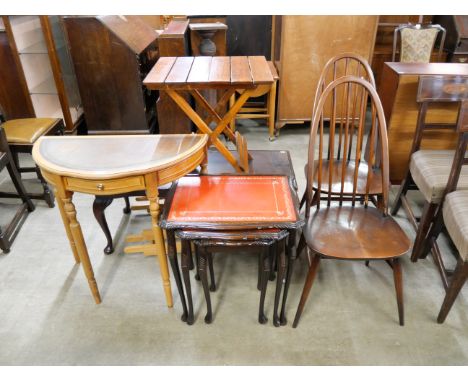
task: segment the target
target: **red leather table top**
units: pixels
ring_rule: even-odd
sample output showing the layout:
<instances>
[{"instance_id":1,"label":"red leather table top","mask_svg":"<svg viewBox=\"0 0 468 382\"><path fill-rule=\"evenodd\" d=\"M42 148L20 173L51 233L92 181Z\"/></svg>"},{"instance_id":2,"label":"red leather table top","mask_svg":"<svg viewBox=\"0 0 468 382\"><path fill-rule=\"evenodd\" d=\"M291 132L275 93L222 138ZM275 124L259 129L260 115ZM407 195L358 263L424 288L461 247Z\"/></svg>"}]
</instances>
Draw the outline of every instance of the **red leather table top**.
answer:
<instances>
[{"instance_id":1,"label":"red leather table top","mask_svg":"<svg viewBox=\"0 0 468 382\"><path fill-rule=\"evenodd\" d=\"M199 177L185 177L179 180L168 216L168 221L187 222L237 223L270 222L294 222L298 220L295 210L287 178L283 176L201 176Z\"/></svg>"}]
</instances>

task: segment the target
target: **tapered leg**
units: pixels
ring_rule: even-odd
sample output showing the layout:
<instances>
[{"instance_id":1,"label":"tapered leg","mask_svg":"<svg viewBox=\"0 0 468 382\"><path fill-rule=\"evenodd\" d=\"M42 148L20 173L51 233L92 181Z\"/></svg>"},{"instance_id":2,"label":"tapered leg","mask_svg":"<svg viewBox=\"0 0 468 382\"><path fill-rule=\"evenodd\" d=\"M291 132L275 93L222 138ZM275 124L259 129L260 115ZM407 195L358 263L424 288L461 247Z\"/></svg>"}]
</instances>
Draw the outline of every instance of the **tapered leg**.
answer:
<instances>
[{"instance_id":1,"label":"tapered leg","mask_svg":"<svg viewBox=\"0 0 468 382\"><path fill-rule=\"evenodd\" d=\"M424 241L428 234L430 228L435 216L438 204L430 203L426 201L424 207L421 219L418 228L414 242L411 258L412 263L417 261L423 250L424 246Z\"/></svg>"},{"instance_id":2,"label":"tapered leg","mask_svg":"<svg viewBox=\"0 0 468 382\"><path fill-rule=\"evenodd\" d=\"M189 241L188 240L187 251L188 258L189 264L189 270L193 270L194 268L194 263L192 255L192 243Z\"/></svg>"},{"instance_id":3,"label":"tapered leg","mask_svg":"<svg viewBox=\"0 0 468 382\"><path fill-rule=\"evenodd\" d=\"M174 276L181 301L183 310L183 313L181 317L181 321L187 321L188 315L187 307L185 297L184 291L182 285L181 277L179 268L178 264L177 255L176 245L174 233L172 230L166 230L167 239L168 243L168 255L172 270Z\"/></svg>"},{"instance_id":4,"label":"tapered leg","mask_svg":"<svg viewBox=\"0 0 468 382\"><path fill-rule=\"evenodd\" d=\"M149 203L149 211L151 216L152 228L155 244L157 248L158 259L159 263L161 276L163 281L163 285L165 293L167 306L172 308L173 302L169 274L163 235L162 231L158 224L160 209L158 199L158 191L157 187L147 187L146 193Z\"/></svg>"},{"instance_id":5,"label":"tapered leg","mask_svg":"<svg viewBox=\"0 0 468 382\"><path fill-rule=\"evenodd\" d=\"M282 246L276 246L277 250L276 252L278 268L277 281L276 286L274 306L273 322L274 326L279 327L281 323L279 317L278 313L279 307L279 302L284 281L284 276L286 272L286 260L285 239L283 239L281 245Z\"/></svg>"},{"instance_id":6,"label":"tapered leg","mask_svg":"<svg viewBox=\"0 0 468 382\"><path fill-rule=\"evenodd\" d=\"M104 249L104 253L107 255L113 253L114 250L112 237L110 233L105 215L105 209L112 203L113 199L112 197L102 196L96 196L93 205L93 213L103 232L105 236L107 241L107 245Z\"/></svg>"},{"instance_id":7,"label":"tapered leg","mask_svg":"<svg viewBox=\"0 0 468 382\"><path fill-rule=\"evenodd\" d=\"M297 327L300 317L303 311L304 307L309 295L310 290L314 281L319 266L320 260L320 256L316 254L312 260L312 264L310 265L309 270L304 286L303 290L298 307L293 324L293 328Z\"/></svg>"},{"instance_id":8,"label":"tapered leg","mask_svg":"<svg viewBox=\"0 0 468 382\"><path fill-rule=\"evenodd\" d=\"M207 308L207 313L205 317L205 323L210 324L212 321L212 310L210 294L208 283L207 270L207 250L204 246L200 246L199 251L199 272L204 292Z\"/></svg>"},{"instance_id":9,"label":"tapered leg","mask_svg":"<svg viewBox=\"0 0 468 382\"><path fill-rule=\"evenodd\" d=\"M259 311L258 321L262 324L266 323L268 320L265 314L264 309L264 305L269 274L270 274L271 265L268 247L264 247L262 253L262 259L263 267L262 265L261 285Z\"/></svg>"},{"instance_id":10,"label":"tapered leg","mask_svg":"<svg viewBox=\"0 0 468 382\"><path fill-rule=\"evenodd\" d=\"M409 186L412 181L411 175L409 171L410 170L408 170L406 175L400 186L399 190L395 199L393 207L391 211L391 215L396 215L400 208L402 204L401 197L402 195L406 195Z\"/></svg>"},{"instance_id":11,"label":"tapered leg","mask_svg":"<svg viewBox=\"0 0 468 382\"><path fill-rule=\"evenodd\" d=\"M189 241L183 240L182 241L181 261L182 273L183 277L187 296L188 309L187 324L192 325L194 321L193 307L193 303L191 289L189 268L190 264L189 260L191 256L190 250L189 249L191 245Z\"/></svg>"},{"instance_id":12,"label":"tapered leg","mask_svg":"<svg viewBox=\"0 0 468 382\"><path fill-rule=\"evenodd\" d=\"M263 252L259 252L258 257L258 271L257 284L257 288L259 291L261 290L262 274L263 258L262 260Z\"/></svg>"},{"instance_id":13,"label":"tapered leg","mask_svg":"<svg viewBox=\"0 0 468 382\"><path fill-rule=\"evenodd\" d=\"M393 270L395 287L397 299L398 310L399 318L399 322L402 327L404 324L404 307L403 290L403 286L402 273L400 261L398 258L392 259L392 266Z\"/></svg>"},{"instance_id":14,"label":"tapered leg","mask_svg":"<svg viewBox=\"0 0 468 382\"><path fill-rule=\"evenodd\" d=\"M453 275L453 277L448 289L439 313L437 320L440 324L444 322L453 304L461 289L465 283L468 277L468 262L459 261Z\"/></svg>"},{"instance_id":15,"label":"tapered leg","mask_svg":"<svg viewBox=\"0 0 468 382\"><path fill-rule=\"evenodd\" d=\"M216 287L214 271L213 262L213 254L210 252L208 252L207 255L208 264L210 273L210 291L216 291Z\"/></svg>"},{"instance_id":16,"label":"tapered leg","mask_svg":"<svg viewBox=\"0 0 468 382\"><path fill-rule=\"evenodd\" d=\"M93 269L89 257L86 245L83 236L80 224L77 219L75 207L72 201L72 197L73 193L69 192L67 197L63 198L62 201L64 205L64 210L68 218L71 234L76 245L77 251L92 294L97 304L101 303L101 299L97 284L95 279Z\"/></svg>"}]
</instances>

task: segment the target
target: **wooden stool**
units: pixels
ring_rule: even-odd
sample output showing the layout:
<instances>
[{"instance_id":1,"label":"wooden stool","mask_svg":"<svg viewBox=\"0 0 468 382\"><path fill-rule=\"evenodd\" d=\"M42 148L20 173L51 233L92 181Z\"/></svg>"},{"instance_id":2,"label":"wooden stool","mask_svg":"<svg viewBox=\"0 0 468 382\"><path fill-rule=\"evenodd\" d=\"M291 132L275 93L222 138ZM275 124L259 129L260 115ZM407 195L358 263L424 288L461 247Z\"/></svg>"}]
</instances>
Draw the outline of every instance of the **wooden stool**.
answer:
<instances>
[{"instance_id":1,"label":"wooden stool","mask_svg":"<svg viewBox=\"0 0 468 382\"><path fill-rule=\"evenodd\" d=\"M21 198L23 202L19 207L15 215L6 228L4 232L0 229L0 249L2 249L4 253L8 253L14 240L28 213L33 211L35 208L31 201L28 197L21 181L20 175L15 167L13 158L9 149L4 129L0 126L0 172L3 168L7 167L8 172L17 191L16 197Z\"/></svg>"},{"instance_id":2,"label":"wooden stool","mask_svg":"<svg viewBox=\"0 0 468 382\"><path fill-rule=\"evenodd\" d=\"M279 133L275 128L276 93L277 83L279 76L273 62L269 61L268 62L269 67L274 80L273 84L261 85L249 96L252 98L267 95L266 107L262 102L247 102L239 111L236 115L235 120L234 118L230 124L231 131L236 131L236 119L267 119L268 122L270 141L275 140ZM244 90L237 90L235 94L232 95L230 99L230 107L232 108L236 101L236 93L243 94Z\"/></svg>"},{"instance_id":3,"label":"wooden stool","mask_svg":"<svg viewBox=\"0 0 468 382\"><path fill-rule=\"evenodd\" d=\"M29 167L20 167L18 153L27 153L31 154L34 143L42 136L47 135L63 135L64 128L63 120L58 118L27 118L19 119L9 120L2 124L15 165L19 173L30 172L35 172L42 185L44 191L42 194L32 193L28 193L28 197L32 199L40 199L46 201L49 207L54 207L54 195L50 190L46 181L37 166ZM17 197L17 194L12 194L4 193L2 197Z\"/></svg>"}]
</instances>

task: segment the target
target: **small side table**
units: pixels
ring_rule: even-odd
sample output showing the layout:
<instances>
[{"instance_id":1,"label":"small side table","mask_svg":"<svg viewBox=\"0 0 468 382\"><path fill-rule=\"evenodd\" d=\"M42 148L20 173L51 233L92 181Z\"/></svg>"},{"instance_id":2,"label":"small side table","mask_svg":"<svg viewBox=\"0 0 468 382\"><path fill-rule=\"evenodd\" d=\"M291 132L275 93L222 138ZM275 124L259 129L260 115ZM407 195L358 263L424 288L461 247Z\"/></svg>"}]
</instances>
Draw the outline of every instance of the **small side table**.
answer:
<instances>
[{"instance_id":1,"label":"small side table","mask_svg":"<svg viewBox=\"0 0 468 382\"><path fill-rule=\"evenodd\" d=\"M55 187L54 191L67 235L76 262L81 263L94 299L98 305L101 301L100 295L75 207L72 201L74 191L95 195L121 195L136 191L145 191L149 204L154 240L159 246L158 253L163 254L158 257L167 306L172 308L173 302L162 231L158 224L160 210L158 200L158 186L171 182L195 169L199 165L206 169L206 153L207 135L183 134L179 135L145 135L42 137L35 143L32 154L45 179ZM178 266L171 262L173 268Z\"/></svg>"}]
</instances>

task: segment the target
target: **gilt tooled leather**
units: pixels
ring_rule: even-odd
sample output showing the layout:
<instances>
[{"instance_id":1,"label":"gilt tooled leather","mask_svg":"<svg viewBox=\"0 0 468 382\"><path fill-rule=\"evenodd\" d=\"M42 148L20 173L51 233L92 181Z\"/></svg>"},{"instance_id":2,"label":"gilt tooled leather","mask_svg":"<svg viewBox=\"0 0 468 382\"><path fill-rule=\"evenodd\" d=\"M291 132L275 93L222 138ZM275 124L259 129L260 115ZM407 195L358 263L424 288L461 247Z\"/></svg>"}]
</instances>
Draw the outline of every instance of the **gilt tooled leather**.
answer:
<instances>
[{"instance_id":1,"label":"gilt tooled leather","mask_svg":"<svg viewBox=\"0 0 468 382\"><path fill-rule=\"evenodd\" d=\"M293 222L297 219L287 178L283 176L202 176L200 177L186 177L179 180L168 217L168 221L191 222L264 222Z\"/></svg>"}]
</instances>

